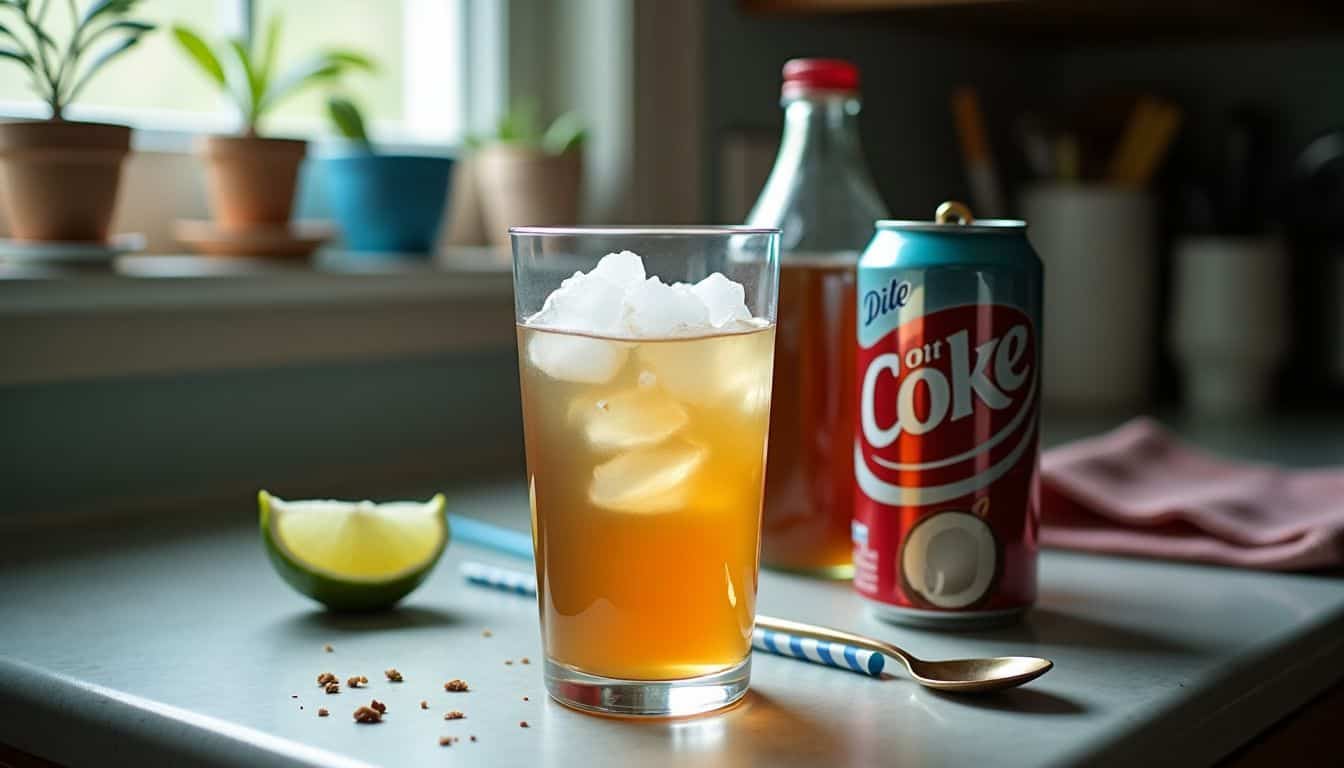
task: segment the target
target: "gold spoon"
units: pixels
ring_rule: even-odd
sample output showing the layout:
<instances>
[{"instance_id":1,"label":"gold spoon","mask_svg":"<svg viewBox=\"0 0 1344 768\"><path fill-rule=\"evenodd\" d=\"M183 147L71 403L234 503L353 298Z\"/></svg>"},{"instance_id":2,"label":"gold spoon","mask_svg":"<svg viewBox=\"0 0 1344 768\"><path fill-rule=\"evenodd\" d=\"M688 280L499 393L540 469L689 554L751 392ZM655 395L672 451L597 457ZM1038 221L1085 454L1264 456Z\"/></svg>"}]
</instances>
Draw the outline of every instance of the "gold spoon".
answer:
<instances>
[{"instance_id":1,"label":"gold spoon","mask_svg":"<svg viewBox=\"0 0 1344 768\"><path fill-rule=\"evenodd\" d=\"M899 660L914 680L925 687L959 693L970 693L994 691L1022 685L1048 672L1054 664L1045 658L1017 656L933 661L921 660L895 645L871 638L831 628L757 615L756 626L769 630L865 648Z\"/></svg>"}]
</instances>

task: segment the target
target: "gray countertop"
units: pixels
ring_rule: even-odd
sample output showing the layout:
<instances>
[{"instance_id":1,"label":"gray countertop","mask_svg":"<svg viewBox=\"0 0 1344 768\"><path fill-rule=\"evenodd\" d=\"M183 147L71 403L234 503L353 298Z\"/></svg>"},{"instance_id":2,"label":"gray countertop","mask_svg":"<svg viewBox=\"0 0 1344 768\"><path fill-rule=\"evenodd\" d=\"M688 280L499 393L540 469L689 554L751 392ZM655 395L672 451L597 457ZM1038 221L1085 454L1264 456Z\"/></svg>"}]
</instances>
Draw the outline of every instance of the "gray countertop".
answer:
<instances>
[{"instance_id":1,"label":"gray countertop","mask_svg":"<svg viewBox=\"0 0 1344 768\"><path fill-rule=\"evenodd\" d=\"M1276 574L1055 552L1043 554L1040 606L1019 627L973 634L942 634L891 627L871 618L847 586L767 572L761 577L761 612L873 633L928 657L1003 654L1043 655L1056 661L1056 670L1024 689L982 698L958 698L923 690L899 675L880 680L756 653L751 692L742 705L721 713L678 721L634 722L580 715L546 699L539 665L503 662L541 655L533 600L464 585L456 568L466 558L518 567L518 562L455 543L426 584L397 611L361 616L328 615L292 592L271 572L248 514L237 512L222 520L184 509L177 517L88 524L72 537L53 528L7 531L8 554L0 567L0 689L8 711L0 721L0 742L64 764L397 765L601 766L606 765L1002 765L1208 763L1224 755L1344 675L1344 581L1332 576ZM526 501L520 487L485 486L454 498L454 512L524 528ZM313 681L322 671L369 676L369 690L323 695ZM350 712L373 696L388 703L388 719L378 726L356 726ZM472 692L449 695L441 684L454 676L469 680ZM395 665L406 681L388 684L381 671ZM467 718L446 723L441 715L454 708ZM440 735L462 736L454 746L439 747Z\"/></svg>"}]
</instances>

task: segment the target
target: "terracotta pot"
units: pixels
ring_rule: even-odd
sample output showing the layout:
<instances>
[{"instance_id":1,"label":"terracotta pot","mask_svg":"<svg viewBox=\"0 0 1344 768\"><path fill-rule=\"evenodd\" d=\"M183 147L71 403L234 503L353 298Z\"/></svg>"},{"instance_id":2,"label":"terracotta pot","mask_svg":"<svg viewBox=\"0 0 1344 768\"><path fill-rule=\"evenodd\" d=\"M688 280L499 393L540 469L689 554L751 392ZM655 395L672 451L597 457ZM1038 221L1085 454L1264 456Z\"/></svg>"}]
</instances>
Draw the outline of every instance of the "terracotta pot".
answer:
<instances>
[{"instance_id":1,"label":"terracotta pot","mask_svg":"<svg viewBox=\"0 0 1344 768\"><path fill-rule=\"evenodd\" d=\"M571 225L577 223L582 172L582 153L574 151L559 155L548 155L537 149L497 143L483 148L477 153L475 166L489 242L499 248L508 248L510 243L507 230L511 226Z\"/></svg>"},{"instance_id":2,"label":"terracotta pot","mask_svg":"<svg viewBox=\"0 0 1344 768\"><path fill-rule=\"evenodd\" d=\"M0 124L0 195L12 237L23 240L106 242L116 202L123 160L129 152L131 131L128 126L49 120Z\"/></svg>"},{"instance_id":3,"label":"terracotta pot","mask_svg":"<svg viewBox=\"0 0 1344 768\"><path fill-rule=\"evenodd\" d=\"M445 240L450 245L478 246L487 243L486 232L480 199L481 195L477 181L477 161L475 152L461 155L455 164L450 187L452 191L448 206Z\"/></svg>"},{"instance_id":4,"label":"terracotta pot","mask_svg":"<svg viewBox=\"0 0 1344 768\"><path fill-rule=\"evenodd\" d=\"M306 153L307 143L301 140L250 137L211 136L201 140L199 150L206 163L207 192L213 217L219 229L226 231L243 231L264 228L282 228L287 226L292 212L299 168Z\"/></svg>"}]
</instances>

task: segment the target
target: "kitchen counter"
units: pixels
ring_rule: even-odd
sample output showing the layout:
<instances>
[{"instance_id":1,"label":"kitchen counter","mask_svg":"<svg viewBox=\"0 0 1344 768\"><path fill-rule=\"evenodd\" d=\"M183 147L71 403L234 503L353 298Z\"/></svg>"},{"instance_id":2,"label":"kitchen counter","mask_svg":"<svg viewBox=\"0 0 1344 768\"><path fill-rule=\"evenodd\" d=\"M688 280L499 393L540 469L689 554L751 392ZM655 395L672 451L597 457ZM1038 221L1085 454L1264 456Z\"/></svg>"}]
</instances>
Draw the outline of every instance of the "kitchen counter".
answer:
<instances>
[{"instance_id":1,"label":"kitchen counter","mask_svg":"<svg viewBox=\"0 0 1344 768\"><path fill-rule=\"evenodd\" d=\"M250 515L235 509L222 516L192 510L140 520L99 520L68 534L55 527L6 530L7 555L0 570L0 687L7 712L0 720L0 744L63 764L349 765L654 766L1201 764L1221 758L1344 676L1344 581L1332 576L1279 574L1048 551L1042 556L1040 605L1017 627L973 634L943 634L899 628L872 619L846 585L762 572L759 609L765 613L842 627L890 639L925 657L1024 654L1051 657L1057 668L1024 689L977 698L942 695L919 688L899 673L881 680L758 653L753 660L752 691L741 705L725 712L684 720L635 722L581 715L547 700L536 661L541 655L533 600L465 585L457 569L464 558L526 568L506 557L454 542L430 579L399 610L363 616L330 615L295 594L271 572ZM526 495L517 485L496 485L456 495L452 512L526 528ZM369 689L325 695L314 683L322 671L369 676ZM355 725L350 712L374 696L388 704L387 720L375 726ZM441 684L454 676L470 681L470 693L446 694ZM406 681L389 684L381 671L398 667ZM441 719L452 708L467 713L461 721ZM437 745L443 734L462 738L450 747Z\"/></svg>"}]
</instances>

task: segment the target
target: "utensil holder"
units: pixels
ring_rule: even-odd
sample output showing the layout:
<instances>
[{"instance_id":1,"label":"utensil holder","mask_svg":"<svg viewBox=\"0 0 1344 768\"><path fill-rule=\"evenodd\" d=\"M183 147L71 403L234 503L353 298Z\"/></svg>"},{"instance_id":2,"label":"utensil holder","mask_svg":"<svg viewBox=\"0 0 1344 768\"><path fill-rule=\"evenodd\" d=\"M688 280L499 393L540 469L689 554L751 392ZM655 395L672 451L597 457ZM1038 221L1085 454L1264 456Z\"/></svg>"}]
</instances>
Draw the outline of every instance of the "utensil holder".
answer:
<instances>
[{"instance_id":1,"label":"utensil holder","mask_svg":"<svg viewBox=\"0 0 1344 768\"><path fill-rule=\"evenodd\" d=\"M1141 407L1151 398L1151 381L1155 357L1156 265L1152 197L1142 190L1103 185L1056 183L1030 186L1021 197L1029 237L1044 263L1043 398L1048 404L1095 410L1126 410Z\"/></svg>"}]
</instances>

